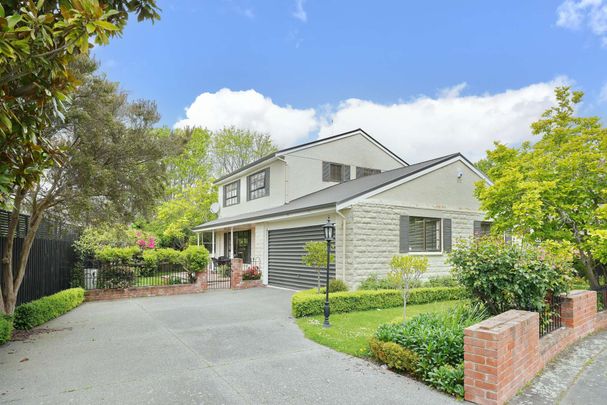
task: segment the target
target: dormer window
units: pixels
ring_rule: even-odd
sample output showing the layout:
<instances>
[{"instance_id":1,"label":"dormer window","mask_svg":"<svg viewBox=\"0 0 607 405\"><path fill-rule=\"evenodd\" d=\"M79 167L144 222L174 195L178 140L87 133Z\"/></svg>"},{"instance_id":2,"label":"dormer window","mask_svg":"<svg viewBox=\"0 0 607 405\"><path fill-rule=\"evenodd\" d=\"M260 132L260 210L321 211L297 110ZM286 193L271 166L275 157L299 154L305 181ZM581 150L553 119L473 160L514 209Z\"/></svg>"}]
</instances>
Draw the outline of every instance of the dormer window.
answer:
<instances>
[{"instance_id":1,"label":"dormer window","mask_svg":"<svg viewBox=\"0 0 607 405\"><path fill-rule=\"evenodd\" d=\"M325 182L337 182L341 183L350 180L350 166L342 164L329 162L323 162L323 171L322 180Z\"/></svg>"},{"instance_id":2,"label":"dormer window","mask_svg":"<svg viewBox=\"0 0 607 405\"><path fill-rule=\"evenodd\" d=\"M231 183L224 186L223 191L224 207L227 207L239 204L240 200L240 180Z\"/></svg>"},{"instance_id":3,"label":"dormer window","mask_svg":"<svg viewBox=\"0 0 607 405\"><path fill-rule=\"evenodd\" d=\"M259 198L264 197L269 195L269 167L259 172L253 174L247 177L247 188L248 200L253 200Z\"/></svg>"}]
</instances>

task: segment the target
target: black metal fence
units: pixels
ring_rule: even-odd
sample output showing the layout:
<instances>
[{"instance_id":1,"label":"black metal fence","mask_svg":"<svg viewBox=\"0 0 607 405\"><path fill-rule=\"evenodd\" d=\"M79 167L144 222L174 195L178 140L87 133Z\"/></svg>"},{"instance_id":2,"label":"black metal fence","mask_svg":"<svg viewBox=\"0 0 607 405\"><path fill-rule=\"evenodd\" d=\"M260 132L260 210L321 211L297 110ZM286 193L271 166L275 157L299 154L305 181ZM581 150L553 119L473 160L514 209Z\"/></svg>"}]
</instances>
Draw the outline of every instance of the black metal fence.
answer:
<instances>
[{"instance_id":1,"label":"black metal fence","mask_svg":"<svg viewBox=\"0 0 607 405\"><path fill-rule=\"evenodd\" d=\"M540 337L544 336L562 327L561 316L561 308L562 300L560 296L551 296L546 299L546 307L541 311L535 311L539 313L539 333Z\"/></svg>"},{"instance_id":2,"label":"black metal fence","mask_svg":"<svg viewBox=\"0 0 607 405\"><path fill-rule=\"evenodd\" d=\"M71 228L64 226L55 226L51 221L44 221L39 228L32 246L27 265L25 275L17 296L17 305L25 303L70 288L71 274L76 261L76 256L72 246L76 234ZM20 214L13 252L13 263L16 264L21 253L24 238L27 232L28 216ZM10 213L0 209L0 252L2 252L7 241L7 227ZM3 272L0 267L0 278Z\"/></svg>"},{"instance_id":3,"label":"black metal fence","mask_svg":"<svg viewBox=\"0 0 607 405\"><path fill-rule=\"evenodd\" d=\"M99 289L120 289L136 287L163 286L169 285L190 284L196 282L195 274L187 271L179 264L162 264L152 267L137 263L130 263L108 262L91 261L86 263L80 271L80 283L86 290Z\"/></svg>"}]
</instances>

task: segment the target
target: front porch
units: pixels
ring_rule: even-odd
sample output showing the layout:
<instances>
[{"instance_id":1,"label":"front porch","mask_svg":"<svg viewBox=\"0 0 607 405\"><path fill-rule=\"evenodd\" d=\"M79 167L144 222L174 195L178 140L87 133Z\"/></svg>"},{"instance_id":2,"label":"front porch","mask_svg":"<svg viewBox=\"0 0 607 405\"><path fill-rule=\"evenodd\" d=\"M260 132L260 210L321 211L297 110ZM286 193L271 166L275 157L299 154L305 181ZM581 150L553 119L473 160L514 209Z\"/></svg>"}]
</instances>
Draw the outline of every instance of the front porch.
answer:
<instances>
[{"instance_id":1,"label":"front porch","mask_svg":"<svg viewBox=\"0 0 607 405\"><path fill-rule=\"evenodd\" d=\"M198 232L198 245L204 245L210 253L211 257L207 270L209 277L209 288L230 288L230 281L233 259L238 259L242 260L242 272L255 267L262 270L262 252L256 251L255 246L255 226L240 226L238 227L227 227Z\"/></svg>"}]
</instances>

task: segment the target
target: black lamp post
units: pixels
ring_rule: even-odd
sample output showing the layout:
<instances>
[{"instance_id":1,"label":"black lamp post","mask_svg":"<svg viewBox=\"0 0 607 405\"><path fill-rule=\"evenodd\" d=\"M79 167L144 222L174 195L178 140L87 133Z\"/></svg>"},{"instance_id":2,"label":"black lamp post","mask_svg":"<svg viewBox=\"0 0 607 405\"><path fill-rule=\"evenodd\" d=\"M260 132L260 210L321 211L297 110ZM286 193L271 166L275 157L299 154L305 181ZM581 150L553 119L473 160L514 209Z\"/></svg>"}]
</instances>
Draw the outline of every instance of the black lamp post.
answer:
<instances>
[{"instance_id":1,"label":"black lamp post","mask_svg":"<svg viewBox=\"0 0 607 405\"><path fill-rule=\"evenodd\" d=\"M325 319L323 325L324 329L330 327L329 318L330 313L329 304L329 274L330 268L331 246L332 241L335 239L335 224L331 222L329 217L326 224L323 227L324 234L327 245L327 256L326 279L326 283L325 288L326 292L326 296L324 308L324 313Z\"/></svg>"}]
</instances>

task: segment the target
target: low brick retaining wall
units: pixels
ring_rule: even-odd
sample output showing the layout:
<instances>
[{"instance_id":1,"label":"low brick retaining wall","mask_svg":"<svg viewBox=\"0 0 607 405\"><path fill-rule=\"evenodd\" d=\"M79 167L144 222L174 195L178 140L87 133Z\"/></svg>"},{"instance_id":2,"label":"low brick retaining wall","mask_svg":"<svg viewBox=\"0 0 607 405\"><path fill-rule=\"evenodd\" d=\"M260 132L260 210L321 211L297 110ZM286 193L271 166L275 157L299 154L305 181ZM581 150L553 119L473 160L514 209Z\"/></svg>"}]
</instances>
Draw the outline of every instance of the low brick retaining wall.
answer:
<instances>
[{"instance_id":1,"label":"low brick retaining wall","mask_svg":"<svg viewBox=\"0 0 607 405\"><path fill-rule=\"evenodd\" d=\"M136 287L121 289L103 289L89 290L85 292L85 301L92 301L109 300L144 297L161 296L200 293L207 291L208 286L207 281L207 272L197 274L197 280L191 284L170 285L160 286Z\"/></svg>"},{"instance_id":2,"label":"low brick retaining wall","mask_svg":"<svg viewBox=\"0 0 607 405\"><path fill-rule=\"evenodd\" d=\"M242 280L243 270L243 260L238 258L232 259L231 276L231 289L244 289L258 287L264 287L262 280Z\"/></svg>"},{"instance_id":3,"label":"low brick retaining wall","mask_svg":"<svg viewBox=\"0 0 607 405\"><path fill-rule=\"evenodd\" d=\"M517 391L533 378L551 359L575 341L599 329L607 328L607 310L597 314L596 291L574 291L564 297L561 306L561 320L563 327L539 339L539 314L532 312L511 310L465 329L464 344L465 375L464 382L466 400L479 404L503 404L515 395Z\"/></svg>"}]
</instances>

